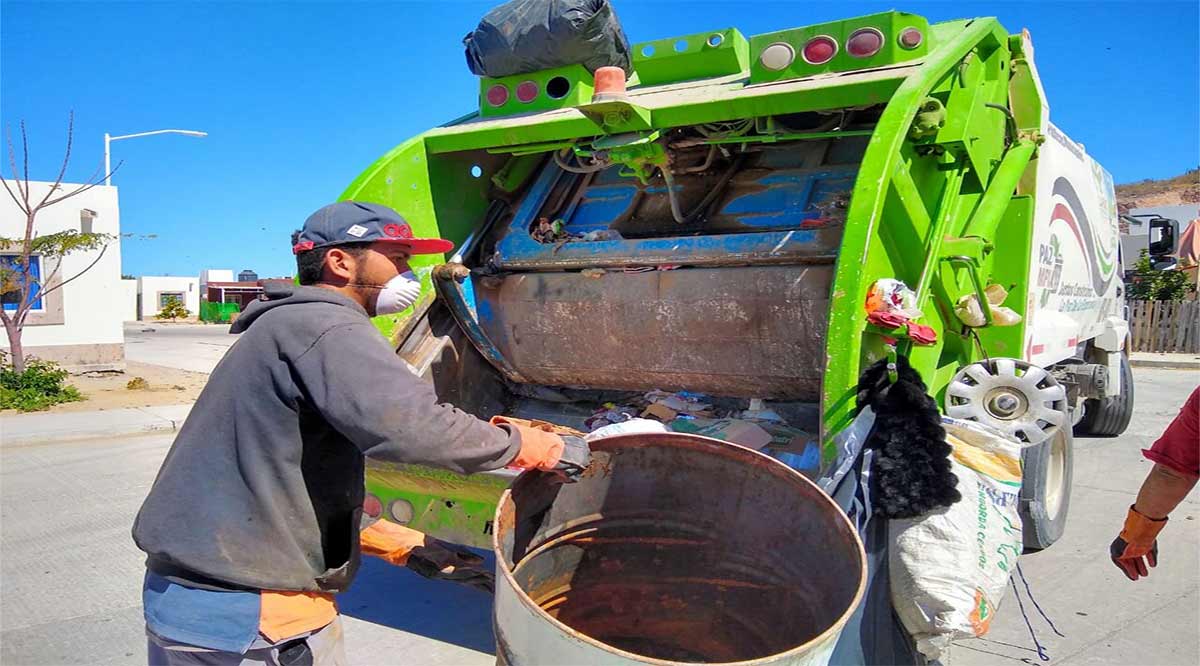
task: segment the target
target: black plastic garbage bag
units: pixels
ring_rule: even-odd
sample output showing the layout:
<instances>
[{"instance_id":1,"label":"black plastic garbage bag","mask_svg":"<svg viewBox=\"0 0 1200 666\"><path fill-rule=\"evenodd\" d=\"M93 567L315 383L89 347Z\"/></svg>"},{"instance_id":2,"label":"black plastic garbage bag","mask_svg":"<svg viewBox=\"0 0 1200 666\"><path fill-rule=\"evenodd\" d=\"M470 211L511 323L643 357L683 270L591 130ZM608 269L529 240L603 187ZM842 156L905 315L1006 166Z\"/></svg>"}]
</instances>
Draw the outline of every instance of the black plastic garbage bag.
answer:
<instances>
[{"instance_id":1,"label":"black plastic garbage bag","mask_svg":"<svg viewBox=\"0 0 1200 666\"><path fill-rule=\"evenodd\" d=\"M627 75L632 73L629 42L608 0L513 0L495 8L483 18L476 29L464 38L468 65L473 74L495 78L579 64L593 72L601 66L615 66L623 68Z\"/></svg>"}]
</instances>

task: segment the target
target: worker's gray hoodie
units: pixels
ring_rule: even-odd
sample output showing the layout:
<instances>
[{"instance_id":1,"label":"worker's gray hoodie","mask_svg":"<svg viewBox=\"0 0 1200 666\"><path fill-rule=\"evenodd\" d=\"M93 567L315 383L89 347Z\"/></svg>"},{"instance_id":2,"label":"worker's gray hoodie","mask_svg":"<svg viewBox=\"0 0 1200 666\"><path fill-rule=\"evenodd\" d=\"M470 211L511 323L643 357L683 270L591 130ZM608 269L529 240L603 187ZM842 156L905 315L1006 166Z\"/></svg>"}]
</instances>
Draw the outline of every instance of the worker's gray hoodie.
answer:
<instances>
[{"instance_id":1,"label":"worker's gray hoodie","mask_svg":"<svg viewBox=\"0 0 1200 666\"><path fill-rule=\"evenodd\" d=\"M394 352L357 303L329 289L286 286L266 287L266 299L249 304L231 330L242 335L218 364L172 446L133 526L134 541L148 554L147 567L178 582L204 587L338 592L348 587L358 567L359 519L364 497L364 456L391 461L426 464L466 473L501 468L515 457L521 444L517 433L491 425L438 400L432 385L417 378Z\"/></svg>"}]
</instances>

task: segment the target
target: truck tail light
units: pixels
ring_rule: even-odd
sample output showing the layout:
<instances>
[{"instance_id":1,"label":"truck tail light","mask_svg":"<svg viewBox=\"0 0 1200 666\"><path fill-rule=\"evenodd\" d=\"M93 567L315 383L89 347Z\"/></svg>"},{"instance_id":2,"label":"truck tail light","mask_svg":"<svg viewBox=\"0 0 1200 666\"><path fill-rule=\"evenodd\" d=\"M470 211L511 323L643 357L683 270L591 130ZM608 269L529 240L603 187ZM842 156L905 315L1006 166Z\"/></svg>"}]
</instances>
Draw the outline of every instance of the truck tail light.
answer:
<instances>
[{"instance_id":1,"label":"truck tail light","mask_svg":"<svg viewBox=\"0 0 1200 666\"><path fill-rule=\"evenodd\" d=\"M808 63L814 65L821 65L831 60L837 52L838 48L837 42L831 37L824 35L819 35L809 40L804 46L802 52L803 59Z\"/></svg>"},{"instance_id":2,"label":"truck tail light","mask_svg":"<svg viewBox=\"0 0 1200 666\"><path fill-rule=\"evenodd\" d=\"M779 71L787 68L794 61L795 55L795 51L791 45L784 42L776 42L765 47L760 55L760 62L764 68L773 71Z\"/></svg>"},{"instance_id":3,"label":"truck tail light","mask_svg":"<svg viewBox=\"0 0 1200 666\"><path fill-rule=\"evenodd\" d=\"M910 27L903 30L898 39L901 46L907 49L913 49L919 47L923 40L923 34L919 29Z\"/></svg>"},{"instance_id":4,"label":"truck tail light","mask_svg":"<svg viewBox=\"0 0 1200 666\"><path fill-rule=\"evenodd\" d=\"M875 28L865 28L854 31L849 38L846 45L847 50L850 55L857 58L866 58L874 55L880 51L884 42L883 34Z\"/></svg>"},{"instance_id":5,"label":"truck tail light","mask_svg":"<svg viewBox=\"0 0 1200 666\"><path fill-rule=\"evenodd\" d=\"M369 494L364 498L363 509L364 513L373 518L378 518L382 515L383 507L379 498L373 495Z\"/></svg>"},{"instance_id":6,"label":"truck tail light","mask_svg":"<svg viewBox=\"0 0 1200 666\"><path fill-rule=\"evenodd\" d=\"M516 89L516 96L519 101L523 103L528 103L533 101L538 96L539 90L539 85L535 82L530 80L519 83Z\"/></svg>"},{"instance_id":7,"label":"truck tail light","mask_svg":"<svg viewBox=\"0 0 1200 666\"><path fill-rule=\"evenodd\" d=\"M486 99L489 105L493 107L498 107L502 106L508 101L509 95L509 90L504 84L496 84L488 88L486 95Z\"/></svg>"}]
</instances>

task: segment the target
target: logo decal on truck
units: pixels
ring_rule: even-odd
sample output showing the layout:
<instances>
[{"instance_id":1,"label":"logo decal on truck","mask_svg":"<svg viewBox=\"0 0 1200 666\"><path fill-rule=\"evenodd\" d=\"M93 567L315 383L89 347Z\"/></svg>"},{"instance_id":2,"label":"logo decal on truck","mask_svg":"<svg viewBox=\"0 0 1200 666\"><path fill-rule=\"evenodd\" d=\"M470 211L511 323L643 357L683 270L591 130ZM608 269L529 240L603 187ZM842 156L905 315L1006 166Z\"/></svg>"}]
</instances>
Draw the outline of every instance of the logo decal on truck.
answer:
<instances>
[{"instance_id":1,"label":"logo decal on truck","mask_svg":"<svg viewBox=\"0 0 1200 666\"><path fill-rule=\"evenodd\" d=\"M1116 273L1113 248L1106 248L1099 243L1094 229L1082 206L1073 186L1066 178L1060 177L1055 180L1052 194L1062 200L1054 205L1051 217L1051 226L1058 222L1064 222L1070 229L1083 254L1087 257L1092 286L1095 296L1103 296L1108 290Z\"/></svg>"}]
</instances>

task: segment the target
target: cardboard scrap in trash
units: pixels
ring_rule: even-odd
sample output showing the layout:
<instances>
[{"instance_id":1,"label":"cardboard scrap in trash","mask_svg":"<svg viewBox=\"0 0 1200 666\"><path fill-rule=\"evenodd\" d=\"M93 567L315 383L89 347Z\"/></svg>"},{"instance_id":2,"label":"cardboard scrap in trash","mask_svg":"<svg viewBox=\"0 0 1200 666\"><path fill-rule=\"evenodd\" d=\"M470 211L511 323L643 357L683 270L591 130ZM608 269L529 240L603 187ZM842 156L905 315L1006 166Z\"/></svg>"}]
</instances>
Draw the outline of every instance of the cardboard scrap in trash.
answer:
<instances>
[{"instance_id":1,"label":"cardboard scrap in trash","mask_svg":"<svg viewBox=\"0 0 1200 666\"><path fill-rule=\"evenodd\" d=\"M664 423L669 423L677 418L679 412L659 403L651 403L641 414L642 418L654 419Z\"/></svg>"},{"instance_id":2,"label":"cardboard scrap in trash","mask_svg":"<svg viewBox=\"0 0 1200 666\"><path fill-rule=\"evenodd\" d=\"M738 419L713 419L695 418L687 419L680 417L668 424L672 431L697 434L735 443L758 450L768 446L773 448L790 449L800 452L813 437L804 430L773 422L755 422Z\"/></svg>"},{"instance_id":3,"label":"cardboard scrap in trash","mask_svg":"<svg viewBox=\"0 0 1200 666\"><path fill-rule=\"evenodd\" d=\"M668 424L672 431L702 435L741 445L757 450L769 445L772 440L771 434L761 427L753 422L735 419L677 419Z\"/></svg>"}]
</instances>

